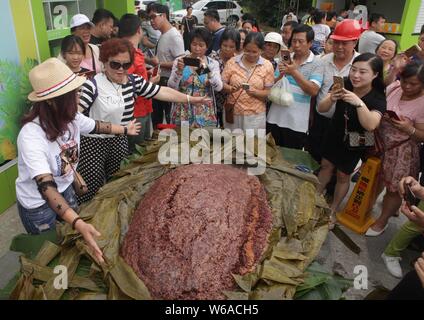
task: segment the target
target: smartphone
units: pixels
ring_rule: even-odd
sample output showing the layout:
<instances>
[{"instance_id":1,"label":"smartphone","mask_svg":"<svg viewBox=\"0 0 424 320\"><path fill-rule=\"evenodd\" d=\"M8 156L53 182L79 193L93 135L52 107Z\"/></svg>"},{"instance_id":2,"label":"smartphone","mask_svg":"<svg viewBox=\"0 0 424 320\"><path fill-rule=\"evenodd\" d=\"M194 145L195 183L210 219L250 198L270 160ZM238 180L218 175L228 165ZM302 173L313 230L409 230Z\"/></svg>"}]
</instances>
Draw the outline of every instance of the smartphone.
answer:
<instances>
[{"instance_id":1,"label":"smartphone","mask_svg":"<svg viewBox=\"0 0 424 320\"><path fill-rule=\"evenodd\" d=\"M405 190L404 199L408 207L414 206L418 204L419 200L414 194L411 189L409 185L405 185Z\"/></svg>"},{"instance_id":2,"label":"smartphone","mask_svg":"<svg viewBox=\"0 0 424 320\"><path fill-rule=\"evenodd\" d=\"M412 46L403 53L409 58L415 55L422 50L421 49L417 44L416 46L416 44Z\"/></svg>"},{"instance_id":3,"label":"smartphone","mask_svg":"<svg viewBox=\"0 0 424 320\"><path fill-rule=\"evenodd\" d=\"M339 76L333 76L333 90L335 91L339 91L343 89L344 87L344 78Z\"/></svg>"},{"instance_id":4,"label":"smartphone","mask_svg":"<svg viewBox=\"0 0 424 320\"><path fill-rule=\"evenodd\" d=\"M160 68L161 67L158 66L154 67L152 74L152 77L156 77L160 72Z\"/></svg>"},{"instance_id":5,"label":"smartphone","mask_svg":"<svg viewBox=\"0 0 424 320\"><path fill-rule=\"evenodd\" d=\"M282 62L286 63L291 64L291 54L289 50L283 49L285 50L281 50L281 52Z\"/></svg>"},{"instance_id":6,"label":"smartphone","mask_svg":"<svg viewBox=\"0 0 424 320\"><path fill-rule=\"evenodd\" d=\"M200 66L200 60L196 58L184 57L183 59L184 65L191 66L199 68Z\"/></svg>"},{"instance_id":7,"label":"smartphone","mask_svg":"<svg viewBox=\"0 0 424 320\"><path fill-rule=\"evenodd\" d=\"M391 118L399 121L401 120L397 114L395 114L397 113L391 110L386 110L386 114Z\"/></svg>"},{"instance_id":8,"label":"smartphone","mask_svg":"<svg viewBox=\"0 0 424 320\"><path fill-rule=\"evenodd\" d=\"M245 90L249 90L250 89L250 85L247 83L242 83L242 88Z\"/></svg>"}]
</instances>

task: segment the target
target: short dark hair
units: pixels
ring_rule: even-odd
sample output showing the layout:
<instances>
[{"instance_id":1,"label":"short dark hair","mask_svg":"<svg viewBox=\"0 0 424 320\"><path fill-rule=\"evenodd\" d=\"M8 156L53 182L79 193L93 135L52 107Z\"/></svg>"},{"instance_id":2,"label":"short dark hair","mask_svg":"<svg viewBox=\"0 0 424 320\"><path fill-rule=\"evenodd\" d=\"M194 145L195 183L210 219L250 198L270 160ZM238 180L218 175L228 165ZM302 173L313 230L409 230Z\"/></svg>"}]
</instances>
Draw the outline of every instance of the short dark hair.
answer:
<instances>
[{"instance_id":1,"label":"short dark hair","mask_svg":"<svg viewBox=\"0 0 424 320\"><path fill-rule=\"evenodd\" d=\"M381 18L385 19L385 16L383 14L377 13L372 13L369 17L369 26L370 24L370 27L373 22L377 23L380 19Z\"/></svg>"},{"instance_id":2,"label":"short dark hair","mask_svg":"<svg viewBox=\"0 0 424 320\"><path fill-rule=\"evenodd\" d=\"M206 47L209 47L212 40L212 34L204 27L197 27L192 30L189 35L189 40L190 38L189 44L191 45L192 42L195 38L203 40L206 44Z\"/></svg>"},{"instance_id":3,"label":"short dark hair","mask_svg":"<svg viewBox=\"0 0 424 320\"><path fill-rule=\"evenodd\" d=\"M148 20L149 18L148 14L147 14L146 10L144 10L140 9L137 14L140 19L144 20Z\"/></svg>"},{"instance_id":4,"label":"short dark hair","mask_svg":"<svg viewBox=\"0 0 424 320\"><path fill-rule=\"evenodd\" d=\"M330 11L332 12L327 12L326 17L326 21L331 21L335 16L337 19L337 15L336 11Z\"/></svg>"},{"instance_id":5,"label":"short dark hair","mask_svg":"<svg viewBox=\"0 0 424 320\"><path fill-rule=\"evenodd\" d=\"M76 45L80 46L85 57L86 50L85 46L82 40L79 36L72 35L68 35L62 39L61 46L61 53L63 57L65 53L68 52Z\"/></svg>"},{"instance_id":6,"label":"short dark hair","mask_svg":"<svg viewBox=\"0 0 424 320\"><path fill-rule=\"evenodd\" d=\"M152 3L147 6L147 14L150 14L151 12L160 13L162 14L165 13L168 21L170 20L169 15L169 8L165 5L164 5L157 3Z\"/></svg>"},{"instance_id":7,"label":"short dark hair","mask_svg":"<svg viewBox=\"0 0 424 320\"><path fill-rule=\"evenodd\" d=\"M93 16L92 21L95 25L99 24L101 21L109 19L114 19L114 17L113 13L108 10L101 8L100 8L95 11Z\"/></svg>"},{"instance_id":8,"label":"short dark hair","mask_svg":"<svg viewBox=\"0 0 424 320\"><path fill-rule=\"evenodd\" d=\"M420 35L424 34L424 26L423 24L420 31Z\"/></svg>"},{"instance_id":9,"label":"short dark hair","mask_svg":"<svg viewBox=\"0 0 424 320\"><path fill-rule=\"evenodd\" d=\"M420 81L424 84L424 67L422 62L415 61L406 65L404 69L400 74L401 79L406 79L415 76L417 76Z\"/></svg>"},{"instance_id":10,"label":"short dark hair","mask_svg":"<svg viewBox=\"0 0 424 320\"><path fill-rule=\"evenodd\" d=\"M264 40L264 36L259 32L249 32L244 42L244 46L245 48L248 44L253 43L257 45L260 49L264 49L265 42Z\"/></svg>"},{"instance_id":11,"label":"short dark hair","mask_svg":"<svg viewBox=\"0 0 424 320\"><path fill-rule=\"evenodd\" d=\"M326 18L326 12L325 12L321 10L315 10L312 15L312 18L315 24L320 24L323 19Z\"/></svg>"},{"instance_id":12,"label":"short dark hair","mask_svg":"<svg viewBox=\"0 0 424 320\"><path fill-rule=\"evenodd\" d=\"M194 8L190 5L186 7L186 10L192 9Z\"/></svg>"},{"instance_id":13,"label":"short dark hair","mask_svg":"<svg viewBox=\"0 0 424 320\"><path fill-rule=\"evenodd\" d=\"M130 37L136 34L139 29L140 29L141 25L141 21L139 17L137 15L133 14L124 14L119 21L119 26L118 24L119 30L118 35L120 38L125 37Z\"/></svg>"},{"instance_id":14,"label":"short dark hair","mask_svg":"<svg viewBox=\"0 0 424 320\"><path fill-rule=\"evenodd\" d=\"M244 33L246 37L248 34L250 32L245 29L239 29L239 31L238 29L239 33Z\"/></svg>"},{"instance_id":15,"label":"short dark hair","mask_svg":"<svg viewBox=\"0 0 424 320\"><path fill-rule=\"evenodd\" d=\"M247 21L243 21L242 25L242 29L243 27L246 23L251 24L252 27L254 27L254 22L250 20L245 20Z\"/></svg>"},{"instance_id":16,"label":"short dark hair","mask_svg":"<svg viewBox=\"0 0 424 320\"><path fill-rule=\"evenodd\" d=\"M217 10L213 9L209 9L205 11L204 16L207 16L217 21L218 22L220 22L220 18Z\"/></svg>"},{"instance_id":17,"label":"short dark hair","mask_svg":"<svg viewBox=\"0 0 424 320\"><path fill-rule=\"evenodd\" d=\"M240 32L235 29L231 27L226 27L221 37L219 45L221 48L222 43L225 41L230 40L234 41L234 42L236 46L236 50L239 51L240 49L240 45L241 39Z\"/></svg>"},{"instance_id":18,"label":"short dark hair","mask_svg":"<svg viewBox=\"0 0 424 320\"><path fill-rule=\"evenodd\" d=\"M306 36L307 42L311 42L314 40L315 34L311 26L300 24L298 26L293 29L292 36L290 40L290 44L292 41L292 37L293 39L294 34L299 33L306 33Z\"/></svg>"},{"instance_id":19,"label":"short dark hair","mask_svg":"<svg viewBox=\"0 0 424 320\"><path fill-rule=\"evenodd\" d=\"M299 24L298 22L294 21L288 21L284 23L283 28L289 26L291 26L292 29L296 28Z\"/></svg>"},{"instance_id":20,"label":"short dark hair","mask_svg":"<svg viewBox=\"0 0 424 320\"><path fill-rule=\"evenodd\" d=\"M244 21L251 20L251 21L255 20L255 18L252 14L248 13L246 13L242 15L241 20Z\"/></svg>"}]
</instances>

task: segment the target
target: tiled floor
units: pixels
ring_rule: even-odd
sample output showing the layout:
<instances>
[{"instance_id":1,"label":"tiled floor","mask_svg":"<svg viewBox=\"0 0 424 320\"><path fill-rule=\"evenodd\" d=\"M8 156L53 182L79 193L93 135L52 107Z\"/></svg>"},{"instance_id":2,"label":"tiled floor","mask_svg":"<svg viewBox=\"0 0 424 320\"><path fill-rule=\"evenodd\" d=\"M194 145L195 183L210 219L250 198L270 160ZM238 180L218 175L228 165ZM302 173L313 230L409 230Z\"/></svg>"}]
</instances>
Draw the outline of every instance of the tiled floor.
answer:
<instances>
[{"instance_id":1,"label":"tiled floor","mask_svg":"<svg viewBox=\"0 0 424 320\"><path fill-rule=\"evenodd\" d=\"M16 204L11 207L4 213L0 215L0 258L9 250L10 243L14 236L21 233L25 233L25 230L23 226L19 217L17 208Z\"/></svg>"}]
</instances>

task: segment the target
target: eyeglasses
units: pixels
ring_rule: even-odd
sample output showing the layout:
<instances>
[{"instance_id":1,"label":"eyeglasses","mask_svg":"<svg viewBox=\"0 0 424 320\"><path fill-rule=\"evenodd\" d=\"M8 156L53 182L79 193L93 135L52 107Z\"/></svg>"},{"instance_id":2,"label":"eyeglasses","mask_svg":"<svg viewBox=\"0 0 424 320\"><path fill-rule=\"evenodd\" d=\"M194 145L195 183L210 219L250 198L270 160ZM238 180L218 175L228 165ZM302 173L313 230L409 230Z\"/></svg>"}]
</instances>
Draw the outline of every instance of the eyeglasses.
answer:
<instances>
[{"instance_id":1,"label":"eyeglasses","mask_svg":"<svg viewBox=\"0 0 424 320\"><path fill-rule=\"evenodd\" d=\"M109 61L109 65L112 69L117 70L118 70L122 67L124 70L128 70L131 67L132 63L130 62L122 63L114 61Z\"/></svg>"},{"instance_id":2,"label":"eyeglasses","mask_svg":"<svg viewBox=\"0 0 424 320\"><path fill-rule=\"evenodd\" d=\"M154 13L154 15L149 15L149 20L153 20L157 17L162 15L162 13Z\"/></svg>"}]
</instances>

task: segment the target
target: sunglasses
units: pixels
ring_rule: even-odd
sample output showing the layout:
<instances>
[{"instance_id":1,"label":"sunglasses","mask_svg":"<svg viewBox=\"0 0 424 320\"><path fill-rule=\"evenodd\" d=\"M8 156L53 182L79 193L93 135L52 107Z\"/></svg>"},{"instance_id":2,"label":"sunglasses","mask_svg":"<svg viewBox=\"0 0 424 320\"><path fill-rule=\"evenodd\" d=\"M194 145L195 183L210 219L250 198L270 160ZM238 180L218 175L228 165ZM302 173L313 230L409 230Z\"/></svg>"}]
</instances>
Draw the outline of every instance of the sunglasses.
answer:
<instances>
[{"instance_id":1,"label":"sunglasses","mask_svg":"<svg viewBox=\"0 0 424 320\"><path fill-rule=\"evenodd\" d=\"M123 68L124 70L128 70L131 66L132 64L131 62L121 63L114 61L110 61L109 64L110 67L115 70L120 70L118 69Z\"/></svg>"},{"instance_id":2,"label":"sunglasses","mask_svg":"<svg viewBox=\"0 0 424 320\"><path fill-rule=\"evenodd\" d=\"M154 13L154 15L149 15L149 20L153 20L157 17L162 15L162 13Z\"/></svg>"}]
</instances>

